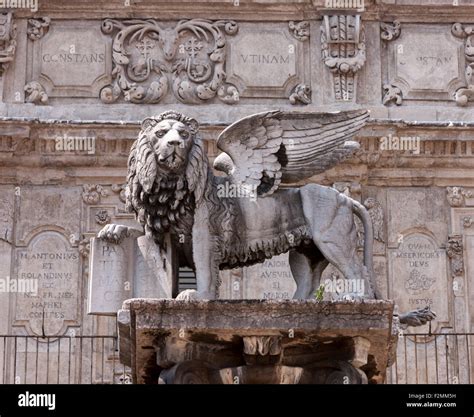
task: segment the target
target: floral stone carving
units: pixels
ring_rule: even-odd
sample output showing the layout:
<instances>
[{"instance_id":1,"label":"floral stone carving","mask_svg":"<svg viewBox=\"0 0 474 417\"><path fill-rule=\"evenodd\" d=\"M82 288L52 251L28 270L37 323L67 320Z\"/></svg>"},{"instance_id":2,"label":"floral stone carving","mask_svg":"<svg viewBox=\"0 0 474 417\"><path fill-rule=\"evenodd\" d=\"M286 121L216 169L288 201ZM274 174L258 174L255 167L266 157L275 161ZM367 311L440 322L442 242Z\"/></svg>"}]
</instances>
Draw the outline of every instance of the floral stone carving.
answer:
<instances>
[{"instance_id":1,"label":"floral stone carving","mask_svg":"<svg viewBox=\"0 0 474 417\"><path fill-rule=\"evenodd\" d=\"M95 184L85 184L84 183L83 188L82 196L84 203L89 204L97 204L99 203L102 196L106 196L108 195L107 190L105 190L103 186Z\"/></svg>"}]
</instances>

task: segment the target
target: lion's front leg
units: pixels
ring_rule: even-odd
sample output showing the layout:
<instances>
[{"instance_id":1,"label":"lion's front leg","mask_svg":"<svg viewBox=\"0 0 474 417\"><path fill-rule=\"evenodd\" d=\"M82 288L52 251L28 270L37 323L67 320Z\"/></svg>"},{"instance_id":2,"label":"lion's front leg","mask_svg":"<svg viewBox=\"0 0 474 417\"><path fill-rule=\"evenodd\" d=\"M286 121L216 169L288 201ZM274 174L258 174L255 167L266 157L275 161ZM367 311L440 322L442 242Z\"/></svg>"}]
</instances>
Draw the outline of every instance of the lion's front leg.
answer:
<instances>
[{"instance_id":1,"label":"lion's front leg","mask_svg":"<svg viewBox=\"0 0 474 417\"><path fill-rule=\"evenodd\" d=\"M124 238L129 237L136 238L143 235L144 233L143 229L116 224L107 224L99 231L97 235L98 239L101 239L108 242L117 244L121 242Z\"/></svg>"},{"instance_id":2,"label":"lion's front leg","mask_svg":"<svg viewBox=\"0 0 474 417\"><path fill-rule=\"evenodd\" d=\"M211 233L209 221L209 213L205 204L201 204L195 211L194 223L192 231L193 259L195 267L197 286L197 291L193 290L187 290L180 293L177 298L186 300L193 299L205 299L209 300L217 298L217 286L219 275L219 264L218 260L219 256L216 239L216 236Z\"/></svg>"}]
</instances>

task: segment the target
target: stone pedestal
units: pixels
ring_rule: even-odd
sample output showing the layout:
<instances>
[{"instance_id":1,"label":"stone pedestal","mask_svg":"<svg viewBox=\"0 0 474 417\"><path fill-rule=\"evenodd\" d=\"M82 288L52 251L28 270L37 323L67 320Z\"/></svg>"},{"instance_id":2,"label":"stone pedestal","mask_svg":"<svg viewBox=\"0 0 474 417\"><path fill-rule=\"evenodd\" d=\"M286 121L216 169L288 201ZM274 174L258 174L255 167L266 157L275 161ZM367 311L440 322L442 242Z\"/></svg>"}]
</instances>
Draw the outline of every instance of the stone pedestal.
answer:
<instances>
[{"instance_id":1,"label":"stone pedestal","mask_svg":"<svg viewBox=\"0 0 474 417\"><path fill-rule=\"evenodd\" d=\"M132 299L124 302L122 309L118 312L120 360L131 368L134 383L186 384L192 383L239 384L263 383L268 384L300 384L304 383L339 384L381 383L384 379L387 366L394 358L398 332L398 320L393 319L393 303L388 301L342 302L319 302L311 300L291 300L287 301L255 300L180 301L168 299Z\"/></svg>"}]
</instances>

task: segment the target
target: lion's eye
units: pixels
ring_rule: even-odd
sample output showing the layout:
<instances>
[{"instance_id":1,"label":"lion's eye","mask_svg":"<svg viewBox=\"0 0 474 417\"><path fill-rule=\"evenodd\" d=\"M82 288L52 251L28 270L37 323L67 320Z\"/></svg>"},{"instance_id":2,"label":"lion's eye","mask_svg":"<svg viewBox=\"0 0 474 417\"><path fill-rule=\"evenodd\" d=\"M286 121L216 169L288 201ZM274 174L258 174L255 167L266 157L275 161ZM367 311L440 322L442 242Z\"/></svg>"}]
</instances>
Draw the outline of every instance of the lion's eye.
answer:
<instances>
[{"instance_id":1,"label":"lion's eye","mask_svg":"<svg viewBox=\"0 0 474 417\"><path fill-rule=\"evenodd\" d=\"M190 134L186 131L182 131L180 134L181 138L183 139L187 139L189 135Z\"/></svg>"},{"instance_id":2,"label":"lion's eye","mask_svg":"<svg viewBox=\"0 0 474 417\"><path fill-rule=\"evenodd\" d=\"M163 130L158 130L155 134L158 138L161 138L167 133Z\"/></svg>"}]
</instances>

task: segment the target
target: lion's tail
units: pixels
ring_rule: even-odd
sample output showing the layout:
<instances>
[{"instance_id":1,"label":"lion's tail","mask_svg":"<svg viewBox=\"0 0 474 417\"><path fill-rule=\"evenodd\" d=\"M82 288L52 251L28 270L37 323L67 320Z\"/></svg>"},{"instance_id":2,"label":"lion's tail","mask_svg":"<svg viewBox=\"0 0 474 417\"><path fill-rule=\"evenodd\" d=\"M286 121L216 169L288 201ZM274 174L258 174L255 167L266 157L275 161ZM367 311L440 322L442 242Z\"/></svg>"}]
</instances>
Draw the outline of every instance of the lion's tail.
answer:
<instances>
[{"instance_id":1,"label":"lion's tail","mask_svg":"<svg viewBox=\"0 0 474 417\"><path fill-rule=\"evenodd\" d=\"M353 210L355 214L359 217L363 225L364 229L364 264L367 270L369 277L369 284L371 284L373 288L372 289L376 299L380 298L375 284L375 278L373 268L373 228L372 221L367 210L359 201L353 200Z\"/></svg>"}]
</instances>

